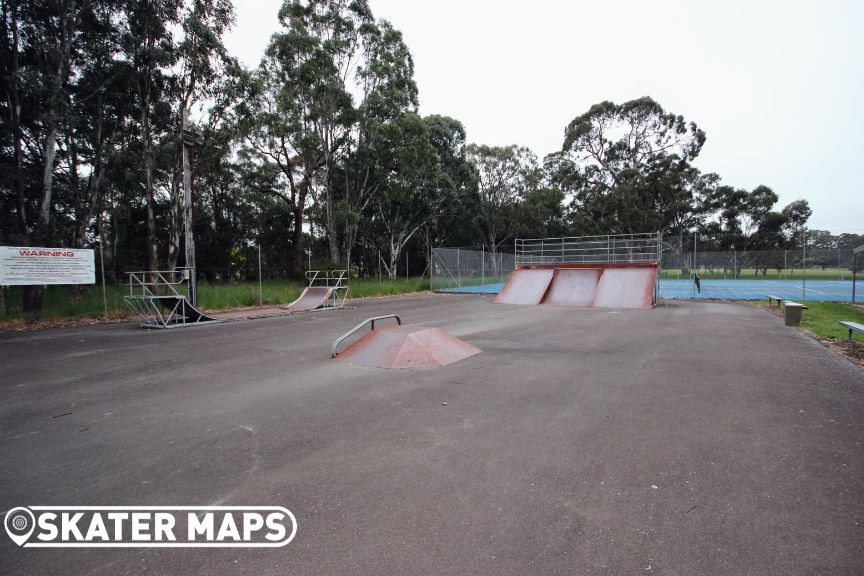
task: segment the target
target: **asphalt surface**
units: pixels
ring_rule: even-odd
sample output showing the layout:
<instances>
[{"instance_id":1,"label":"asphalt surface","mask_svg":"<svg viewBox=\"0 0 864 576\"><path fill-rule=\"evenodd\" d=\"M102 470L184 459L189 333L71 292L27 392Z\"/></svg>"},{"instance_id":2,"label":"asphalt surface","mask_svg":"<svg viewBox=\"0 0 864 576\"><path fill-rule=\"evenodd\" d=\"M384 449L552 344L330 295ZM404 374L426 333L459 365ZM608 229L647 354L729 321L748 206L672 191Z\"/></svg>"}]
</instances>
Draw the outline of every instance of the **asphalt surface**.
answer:
<instances>
[{"instance_id":1,"label":"asphalt surface","mask_svg":"<svg viewBox=\"0 0 864 576\"><path fill-rule=\"evenodd\" d=\"M359 301L350 309L163 331L144 331L125 324L0 334L0 509L32 505L281 505L293 511L299 525L295 540L281 549L22 549L0 536L0 574L304 574L552 575L593 574L864 574L864 377L859 369L766 312L747 304L676 302L650 311L497 306L486 296L428 295ZM330 341L365 317L398 312L406 324L441 327L485 352L445 368L388 371L329 360Z\"/></svg>"}]
</instances>

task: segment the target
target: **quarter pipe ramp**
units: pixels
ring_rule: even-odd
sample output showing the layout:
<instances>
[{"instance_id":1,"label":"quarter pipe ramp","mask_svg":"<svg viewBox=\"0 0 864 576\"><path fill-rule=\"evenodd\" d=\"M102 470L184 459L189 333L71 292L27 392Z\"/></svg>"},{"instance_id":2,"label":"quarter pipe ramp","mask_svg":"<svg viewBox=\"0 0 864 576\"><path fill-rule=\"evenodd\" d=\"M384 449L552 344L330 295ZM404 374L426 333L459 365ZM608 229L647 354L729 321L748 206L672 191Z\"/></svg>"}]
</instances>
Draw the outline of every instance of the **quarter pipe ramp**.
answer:
<instances>
[{"instance_id":1,"label":"quarter pipe ramp","mask_svg":"<svg viewBox=\"0 0 864 576\"><path fill-rule=\"evenodd\" d=\"M543 301L556 270L550 269L519 269L513 271L503 288L494 301L496 303L530 305L537 305Z\"/></svg>"},{"instance_id":2,"label":"quarter pipe ramp","mask_svg":"<svg viewBox=\"0 0 864 576\"><path fill-rule=\"evenodd\" d=\"M307 311L322 307L329 299L334 289L331 287L324 287L310 286L305 289L297 300L285 306L284 309L294 312Z\"/></svg>"},{"instance_id":3,"label":"quarter pipe ramp","mask_svg":"<svg viewBox=\"0 0 864 576\"><path fill-rule=\"evenodd\" d=\"M585 307L592 306L600 277L603 269L556 269L550 287L543 304L562 306L572 306Z\"/></svg>"},{"instance_id":4,"label":"quarter pipe ramp","mask_svg":"<svg viewBox=\"0 0 864 576\"><path fill-rule=\"evenodd\" d=\"M636 267L634 268L606 268L600 277L592 306L596 307L617 308L650 308L653 303L653 295L657 271L656 267Z\"/></svg>"}]
</instances>

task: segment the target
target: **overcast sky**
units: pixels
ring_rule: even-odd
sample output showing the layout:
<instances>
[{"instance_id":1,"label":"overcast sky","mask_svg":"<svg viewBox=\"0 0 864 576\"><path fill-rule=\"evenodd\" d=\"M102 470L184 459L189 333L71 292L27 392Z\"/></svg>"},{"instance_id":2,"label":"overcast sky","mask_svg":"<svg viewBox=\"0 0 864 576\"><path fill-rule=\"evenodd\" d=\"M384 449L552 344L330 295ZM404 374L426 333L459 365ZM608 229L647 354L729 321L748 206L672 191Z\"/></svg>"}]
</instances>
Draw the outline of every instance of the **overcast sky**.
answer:
<instances>
[{"instance_id":1,"label":"overcast sky","mask_svg":"<svg viewBox=\"0 0 864 576\"><path fill-rule=\"evenodd\" d=\"M771 1L731 1L613 0L569 1L534 0L530 2L459 0L370 0L375 17L389 20L402 31L415 61L421 113L454 116L465 125L469 141L492 145L516 144L530 147L540 158L562 147L564 126L595 103L606 99L618 103L648 94L668 110L698 124L708 135L696 164L705 172L717 172L726 184L747 189L766 184L779 194L781 205L806 197L814 211L809 227L864 233L864 183L860 174L864 157L864 115L861 104L864 87L864 2L855 0ZM228 49L248 66L256 65L278 24L275 18L282 0L236 0L237 25L228 38Z\"/></svg>"}]
</instances>

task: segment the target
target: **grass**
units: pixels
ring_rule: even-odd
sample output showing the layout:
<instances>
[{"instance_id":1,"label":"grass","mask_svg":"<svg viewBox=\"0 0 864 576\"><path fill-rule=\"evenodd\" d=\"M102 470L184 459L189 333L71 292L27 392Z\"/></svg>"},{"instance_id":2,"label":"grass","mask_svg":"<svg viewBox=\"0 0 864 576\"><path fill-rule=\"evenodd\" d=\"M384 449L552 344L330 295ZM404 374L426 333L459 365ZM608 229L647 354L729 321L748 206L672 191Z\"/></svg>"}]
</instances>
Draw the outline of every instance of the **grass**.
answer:
<instances>
[{"instance_id":1,"label":"grass","mask_svg":"<svg viewBox=\"0 0 864 576\"><path fill-rule=\"evenodd\" d=\"M864 309L859 305L853 305L849 303L825 302L806 301L807 310L802 312L801 326L816 335L828 339L848 339L848 330L839 325L839 321L850 321L864 324ZM853 341L861 342L864 338L861 334L854 333ZM752 303L768 306L768 300L757 300ZM773 309L777 313L778 309L775 301Z\"/></svg>"},{"instance_id":2,"label":"grass","mask_svg":"<svg viewBox=\"0 0 864 576\"><path fill-rule=\"evenodd\" d=\"M808 309L803 312L801 326L823 338L844 339L848 338L848 330L839 325L838 321L852 321L864 325L864 311L859 307L844 303L812 302L806 302ZM853 340L861 341L864 337L857 333L853 335Z\"/></svg>"},{"instance_id":3,"label":"grass","mask_svg":"<svg viewBox=\"0 0 864 576\"><path fill-rule=\"evenodd\" d=\"M48 286L45 291L41 319L85 318L100 318L104 315L101 285L84 287L79 291L67 286ZM199 284L199 303L201 308L209 310L254 306L259 305L259 287L257 282L246 282L210 284L203 282ZM350 283L349 298L408 293L429 290L429 279L416 277L380 281L376 278L353 279ZM266 280L261 285L262 304L267 305L286 304L296 299L305 287L305 283L288 280ZM5 315L0 315L0 321L23 319L28 320L33 317L21 309L21 287L8 287L6 291L7 310ZM123 298L128 292L128 285L109 285L106 290L109 316L129 313Z\"/></svg>"}]
</instances>

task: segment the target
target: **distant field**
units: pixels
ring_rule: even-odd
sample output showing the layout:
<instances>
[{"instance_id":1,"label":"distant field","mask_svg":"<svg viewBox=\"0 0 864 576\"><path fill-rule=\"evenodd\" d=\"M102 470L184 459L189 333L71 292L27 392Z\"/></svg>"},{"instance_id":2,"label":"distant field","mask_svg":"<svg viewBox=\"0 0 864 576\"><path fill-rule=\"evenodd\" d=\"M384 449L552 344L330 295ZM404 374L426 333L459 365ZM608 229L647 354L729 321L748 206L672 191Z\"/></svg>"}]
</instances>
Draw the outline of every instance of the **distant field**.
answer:
<instances>
[{"instance_id":1,"label":"distant field","mask_svg":"<svg viewBox=\"0 0 864 576\"><path fill-rule=\"evenodd\" d=\"M799 280L803 278L817 280L851 280L852 272L847 268L827 268L823 270L819 268L809 268L804 271L797 269L793 270L789 269L784 270L768 269L764 277L761 269L745 268L739 272L739 279L745 280L764 279L774 279ZM731 270L724 275L723 269L698 269L698 275L704 279L732 279ZM692 278L692 272L682 274L680 269L663 269L661 273L661 278L670 279ZM858 273L858 277L862 278L862 273Z\"/></svg>"},{"instance_id":2,"label":"distant field","mask_svg":"<svg viewBox=\"0 0 864 576\"><path fill-rule=\"evenodd\" d=\"M42 318L97 318L103 316L103 303L101 286L86 286L80 295L76 294L67 286L50 286L46 288ZM257 282L238 282L240 283L199 284L199 303L201 308L212 310L259 305L259 290ZM376 278L353 279L350 284L349 297L361 297L415 292L429 290L429 278L407 278L380 281ZM275 305L289 303L299 296L306 284L289 280L269 280L262 283L263 305ZM0 316L0 321L27 318L21 307L21 287L10 287L6 290L7 314ZM128 285L108 285L107 290L108 314L129 313L122 297L128 294Z\"/></svg>"}]
</instances>

